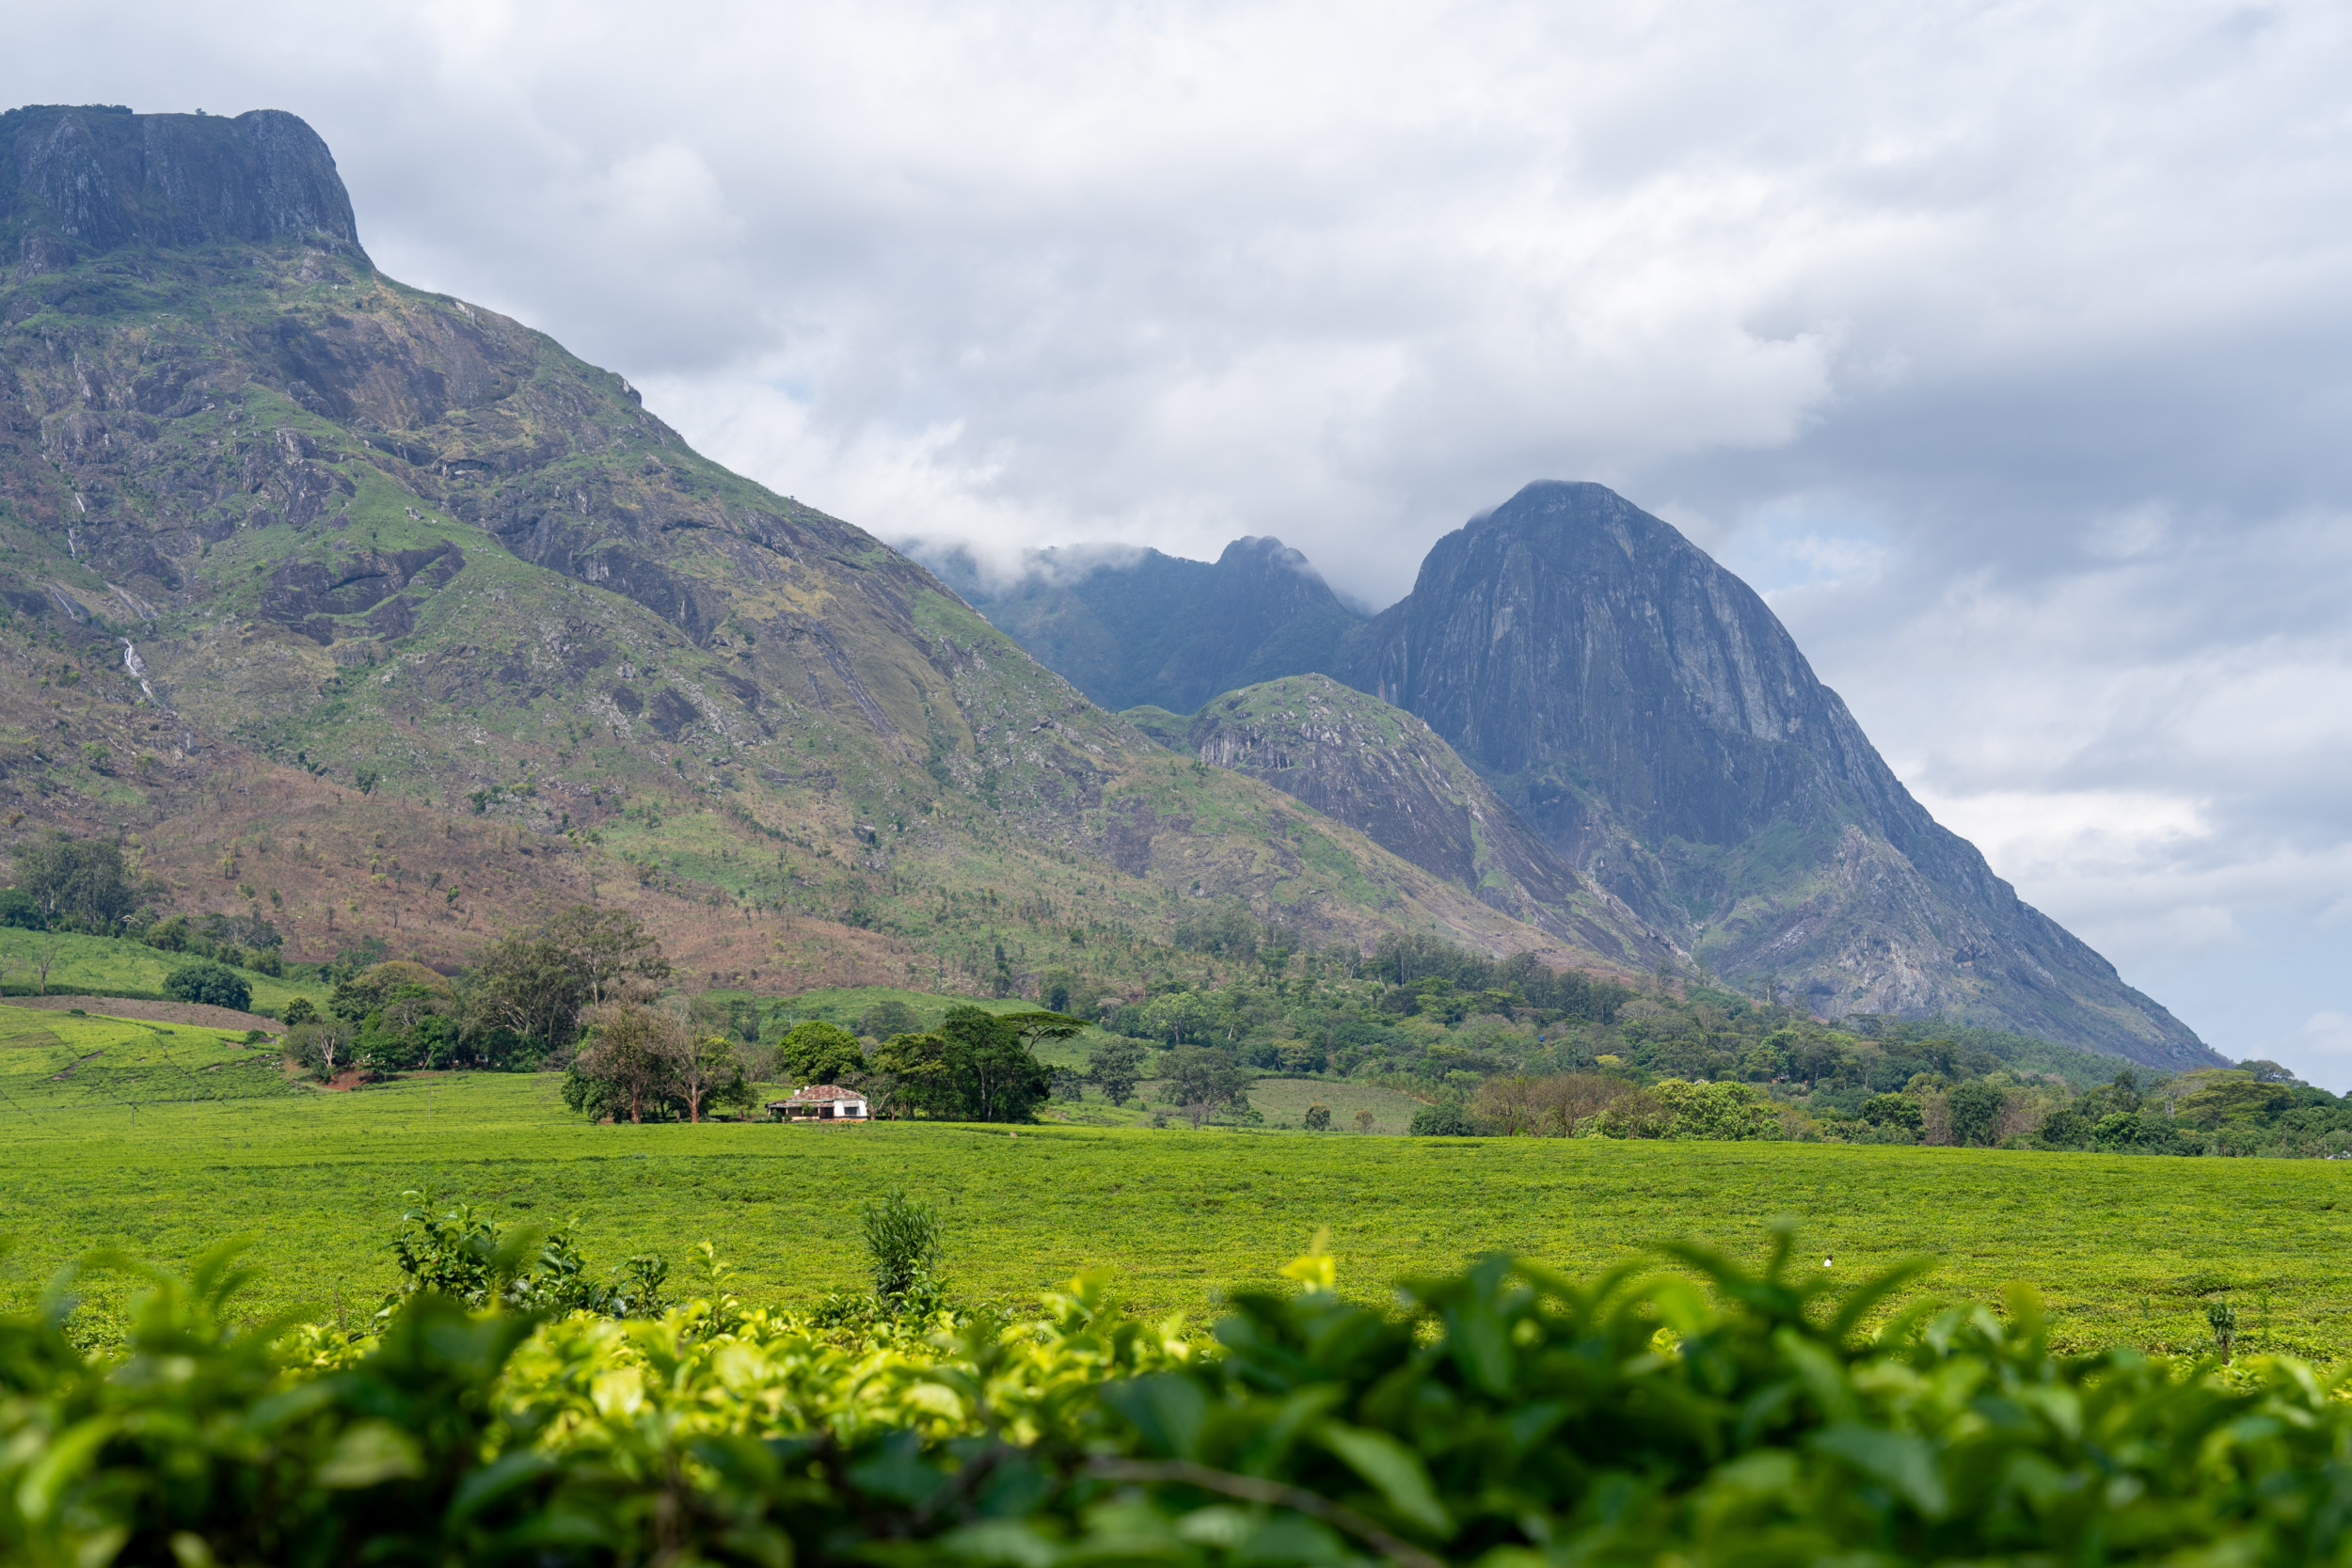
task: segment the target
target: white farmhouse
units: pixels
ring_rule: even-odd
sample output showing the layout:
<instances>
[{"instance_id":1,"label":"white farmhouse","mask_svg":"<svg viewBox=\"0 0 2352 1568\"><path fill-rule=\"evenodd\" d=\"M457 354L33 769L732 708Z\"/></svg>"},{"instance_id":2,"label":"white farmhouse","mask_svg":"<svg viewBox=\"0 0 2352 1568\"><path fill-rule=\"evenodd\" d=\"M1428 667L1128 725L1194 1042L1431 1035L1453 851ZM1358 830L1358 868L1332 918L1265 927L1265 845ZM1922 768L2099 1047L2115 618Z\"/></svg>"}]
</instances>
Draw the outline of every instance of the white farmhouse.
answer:
<instances>
[{"instance_id":1,"label":"white farmhouse","mask_svg":"<svg viewBox=\"0 0 2352 1568\"><path fill-rule=\"evenodd\" d=\"M867 1120L870 1116L869 1102L864 1094L832 1085L816 1085L802 1087L788 1098L766 1102L772 1119L797 1121Z\"/></svg>"}]
</instances>

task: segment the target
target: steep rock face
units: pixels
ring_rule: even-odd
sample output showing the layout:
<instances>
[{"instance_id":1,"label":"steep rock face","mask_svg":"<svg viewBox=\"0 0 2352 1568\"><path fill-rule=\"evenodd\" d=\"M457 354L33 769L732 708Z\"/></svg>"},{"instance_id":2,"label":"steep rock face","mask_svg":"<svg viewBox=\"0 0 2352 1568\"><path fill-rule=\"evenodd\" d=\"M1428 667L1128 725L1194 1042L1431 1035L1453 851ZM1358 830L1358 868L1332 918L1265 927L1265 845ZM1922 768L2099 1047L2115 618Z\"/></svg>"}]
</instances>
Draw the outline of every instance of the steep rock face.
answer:
<instances>
[{"instance_id":1,"label":"steep rock face","mask_svg":"<svg viewBox=\"0 0 2352 1568\"><path fill-rule=\"evenodd\" d=\"M405 947L461 955L492 932L490 911L527 908L511 867L545 877L553 842L590 867L562 894L694 899L710 946L770 950L753 921L783 910L866 928L895 918L898 977L952 957L977 933L926 924L917 903L1015 887L1040 908L1157 929L1187 897L1237 897L1324 942L1436 927L1484 950L1581 956L1250 778L1187 766L1089 703L911 561L853 526L751 483L696 454L625 383L509 317L383 278L358 249L332 158L300 121L37 110L0 118L11 180L5 218L24 243L0 274L0 713L48 713L39 735L0 723L0 786L13 831L142 832L181 868L236 863L221 830L272 840L262 785L278 779L349 805L441 814L516 846L494 902L472 877L422 897L398 863L364 855L365 893L278 911L297 953L329 955L370 919ZM73 647L76 671L105 670L109 716L41 697L40 646ZM184 907L234 909L270 890L213 873L173 881ZM71 741L124 759L112 774L56 761Z\"/></svg>"},{"instance_id":2,"label":"steep rock face","mask_svg":"<svg viewBox=\"0 0 2352 1568\"><path fill-rule=\"evenodd\" d=\"M1317 673L1286 677L1218 696L1190 721L1180 744L1206 763L1250 774L1368 836L1399 856L1521 920L1544 927L1629 969L1645 970L1677 955L1619 900L1584 880L1524 824L1428 725L1412 715ZM1176 741L1155 709L1124 715L1168 744Z\"/></svg>"},{"instance_id":3,"label":"steep rock face","mask_svg":"<svg viewBox=\"0 0 2352 1568\"><path fill-rule=\"evenodd\" d=\"M138 115L112 106L31 106L0 114L0 256L34 268L55 265L81 255L138 245L185 247L225 241L262 242L298 237L328 250L359 250L352 207L326 146L302 119L279 111L254 111L231 119L199 115Z\"/></svg>"},{"instance_id":4,"label":"steep rock face","mask_svg":"<svg viewBox=\"0 0 2352 1568\"><path fill-rule=\"evenodd\" d=\"M1028 576L1009 587L991 586L961 557L935 562L945 578L993 624L1102 705L1118 710L1150 705L1186 714L1216 694L1282 675L1331 670L1361 619L1341 603L1301 553L1270 537L1245 537L1229 545L1215 564L1170 557L1154 550L1091 561L1058 550L1039 551Z\"/></svg>"},{"instance_id":5,"label":"steep rock face","mask_svg":"<svg viewBox=\"0 0 2352 1568\"><path fill-rule=\"evenodd\" d=\"M1410 596L1375 618L1351 649L1342 678L1422 717L1480 769L1545 840L1663 929L1683 931L1705 962L1728 980L1796 989L1821 1013L1950 1014L2173 1066L2215 1059L2176 1019L2122 982L2105 959L2018 898L1968 843L1938 825L1906 791L1760 598L1663 522L1597 484L1536 483L1431 549Z\"/></svg>"}]
</instances>

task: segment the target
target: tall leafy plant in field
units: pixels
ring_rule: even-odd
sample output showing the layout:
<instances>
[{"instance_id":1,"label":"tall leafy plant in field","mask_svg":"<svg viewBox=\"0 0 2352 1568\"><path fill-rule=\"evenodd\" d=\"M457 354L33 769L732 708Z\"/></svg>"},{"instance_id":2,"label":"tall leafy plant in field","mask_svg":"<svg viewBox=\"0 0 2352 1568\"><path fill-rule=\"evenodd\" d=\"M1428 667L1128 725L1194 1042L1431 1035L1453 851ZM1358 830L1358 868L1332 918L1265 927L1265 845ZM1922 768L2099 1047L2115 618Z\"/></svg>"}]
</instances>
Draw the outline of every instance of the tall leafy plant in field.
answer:
<instances>
[{"instance_id":1,"label":"tall leafy plant in field","mask_svg":"<svg viewBox=\"0 0 2352 1568\"><path fill-rule=\"evenodd\" d=\"M938 1272L944 1254L944 1225L935 1205L909 1198L903 1190L895 1188L861 1207L861 1238L870 1262L875 1296L894 1309L920 1313L934 1309L945 1296L946 1286Z\"/></svg>"}]
</instances>

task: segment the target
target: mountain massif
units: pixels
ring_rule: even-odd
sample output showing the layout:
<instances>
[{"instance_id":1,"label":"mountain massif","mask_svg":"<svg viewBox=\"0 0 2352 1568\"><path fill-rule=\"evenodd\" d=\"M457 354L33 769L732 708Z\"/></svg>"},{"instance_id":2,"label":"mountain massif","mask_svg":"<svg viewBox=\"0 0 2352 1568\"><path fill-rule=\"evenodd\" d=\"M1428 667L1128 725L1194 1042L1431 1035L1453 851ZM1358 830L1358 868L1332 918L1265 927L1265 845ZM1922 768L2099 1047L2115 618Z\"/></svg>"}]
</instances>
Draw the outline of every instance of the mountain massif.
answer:
<instances>
[{"instance_id":1,"label":"mountain massif","mask_svg":"<svg viewBox=\"0 0 2352 1568\"><path fill-rule=\"evenodd\" d=\"M301 957L379 939L433 962L460 962L502 927L577 897L637 907L694 972L763 987L1004 973L1110 932L1165 931L1204 902L1238 902L1309 941L1369 942L1387 930L1436 931L1478 949L1597 965L1608 957L1523 922L1248 776L1175 758L1072 689L916 564L855 527L751 483L693 452L625 382L499 312L400 284L373 269L328 149L292 115L205 117L50 106L0 116L0 800L14 841L47 828L119 837L173 909L269 920Z\"/></svg>"},{"instance_id":2,"label":"mountain massif","mask_svg":"<svg viewBox=\"0 0 2352 1568\"><path fill-rule=\"evenodd\" d=\"M1668 525L1597 484L1542 483L1439 541L1425 559L1411 595L1335 641L1321 607L1293 640L1262 614L1248 622L1261 648L1307 650L1287 668L1252 667L1261 677L1327 673L1359 694L1343 700L1332 683L1232 681L1236 695L1184 705L1180 694L1128 717L1164 743L1248 771L1359 827L1406 858L1544 924L1574 920L1568 888L1603 898L1628 951L1680 953L1728 984L1796 997L1820 1016L1943 1017L2024 1032L2174 1068L2216 1061L2192 1033L2061 927L2020 900L1971 845L1942 827L1909 795L1761 598ZM1070 619L1074 588L1042 578L982 602L1022 607L1007 623L1019 635ZM1084 590L1139 624L1178 611L1150 597L1165 568L1122 581L1116 567L1097 569ZM1031 647L1082 687L1108 678L1084 642L1035 641ZM1186 602L1188 623L1227 626L1241 618Z\"/></svg>"},{"instance_id":3,"label":"mountain massif","mask_svg":"<svg viewBox=\"0 0 2352 1568\"><path fill-rule=\"evenodd\" d=\"M1011 587L944 560L951 584L859 529L736 476L694 452L622 380L506 316L377 273L327 148L299 119L37 106L0 118L0 841L55 828L122 840L158 897L183 913L269 921L309 957L379 940L435 962L461 963L498 929L572 898L636 907L694 972L764 988L1017 971L1089 942L1170 931L1203 904L1239 905L1307 941L1362 943L1405 931L1623 973L1669 963L1804 999L1816 1012L1952 1016L2176 1066L2212 1060L2191 1034L2014 893L1909 797L1759 599L1664 524L1597 486L1538 484L1437 545L1408 599L1366 622L1278 540L1239 540L1216 563L1048 551Z\"/></svg>"},{"instance_id":4,"label":"mountain massif","mask_svg":"<svg viewBox=\"0 0 2352 1568\"><path fill-rule=\"evenodd\" d=\"M1377 616L1352 642L1342 673L1351 684L1423 718L1480 770L1537 834L1662 928L1682 930L1709 970L1747 984L1788 987L1830 1017L1856 1012L1955 1017L2110 1050L2171 1067L2211 1064L2198 1038L2080 941L2018 898L1970 844L1936 823L1901 784L1758 595L1666 524L1597 484L1538 483L1433 546L1407 598Z\"/></svg>"}]
</instances>

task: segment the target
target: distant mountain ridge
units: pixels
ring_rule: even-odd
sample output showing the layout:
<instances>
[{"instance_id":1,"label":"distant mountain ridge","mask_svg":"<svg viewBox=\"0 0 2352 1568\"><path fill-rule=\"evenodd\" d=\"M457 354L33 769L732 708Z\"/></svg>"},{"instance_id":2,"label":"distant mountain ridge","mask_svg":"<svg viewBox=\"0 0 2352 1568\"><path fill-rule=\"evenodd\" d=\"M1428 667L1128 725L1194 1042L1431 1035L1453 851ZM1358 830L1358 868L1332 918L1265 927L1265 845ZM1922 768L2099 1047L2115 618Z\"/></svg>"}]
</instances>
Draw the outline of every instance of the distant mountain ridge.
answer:
<instances>
[{"instance_id":1,"label":"distant mountain ridge","mask_svg":"<svg viewBox=\"0 0 2352 1568\"><path fill-rule=\"evenodd\" d=\"M1079 588L1036 579L977 601L998 626L1083 689L1137 696L1126 717L1164 743L1254 772L1492 899L1495 888L1428 831L1438 808L1415 783L1444 772L1403 732L1282 677L1322 673L1418 718L1479 776L1518 832L1724 981L1801 996L1818 1013L1936 1017L2033 1034L2167 1067L2209 1066L2219 1060L2162 1006L2126 985L2105 959L2030 905L1912 798L1760 597L1668 525L1597 484L1541 482L1437 543L1408 597L1364 623L1333 599L1286 626L1279 601L1216 598L1239 575L1194 562L1097 566ZM1252 657L1194 661L1185 683L1120 681L1110 667L1124 626L1158 657L1152 626L1248 626ZM1314 706L1336 750L1276 715ZM1247 701L1221 732L1218 673ZM1507 879L1539 903L1550 882L1539 872ZM1084 638L1059 634L1084 611L1104 628ZM1378 731L1391 755L1367 765L1362 747ZM1383 791L1418 802L1412 821L1381 799Z\"/></svg>"},{"instance_id":2,"label":"distant mountain ridge","mask_svg":"<svg viewBox=\"0 0 2352 1568\"><path fill-rule=\"evenodd\" d=\"M1102 705L1116 710L1150 705L1188 714L1213 695L1282 675L1331 671L1363 619L1341 602L1301 553L1270 537L1246 537L1231 543L1213 564L1152 551L1100 554L1048 549L1035 553L1024 576L1010 584L993 584L960 552L917 555L994 625Z\"/></svg>"}]
</instances>

